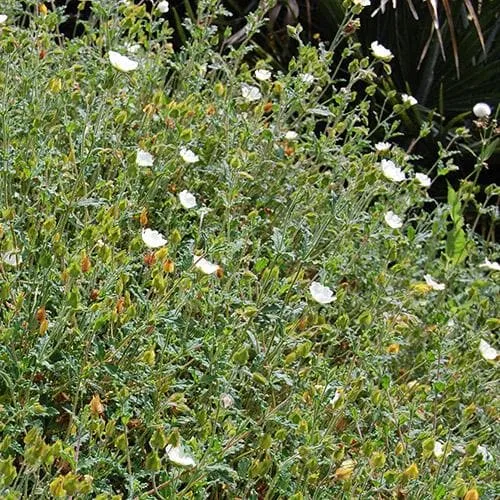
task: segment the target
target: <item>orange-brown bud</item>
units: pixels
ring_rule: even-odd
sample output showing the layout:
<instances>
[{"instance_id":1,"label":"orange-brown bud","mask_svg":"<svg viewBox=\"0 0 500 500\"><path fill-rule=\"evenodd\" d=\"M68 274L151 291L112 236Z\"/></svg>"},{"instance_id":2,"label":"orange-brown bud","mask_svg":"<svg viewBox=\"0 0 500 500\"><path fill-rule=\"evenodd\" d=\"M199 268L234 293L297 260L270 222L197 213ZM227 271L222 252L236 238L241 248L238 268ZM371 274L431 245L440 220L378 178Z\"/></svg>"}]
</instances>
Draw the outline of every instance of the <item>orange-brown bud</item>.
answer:
<instances>
[{"instance_id":1,"label":"orange-brown bud","mask_svg":"<svg viewBox=\"0 0 500 500\"><path fill-rule=\"evenodd\" d=\"M156 261L156 257L154 253L153 252L149 252L144 255L144 262L148 267L152 267L155 263Z\"/></svg>"},{"instance_id":2,"label":"orange-brown bud","mask_svg":"<svg viewBox=\"0 0 500 500\"><path fill-rule=\"evenodd\" d=\"M141 211L139 218L140 225L143 227L149 226L148 225L148 215L146 207L145 209L144 207Z\"/></svg>"},{"instance_id":3,"label":"orange-brown bud","mask_svg":"<svg viewBox=\"0 0 500 500\"><path fill-rule=\"evenodd\" d=\"M471 488L473 489L468 490L464 497L464 500L479 500L479 494L476 488Z\"/></svg>"},{"instance_id":4,"label":"orange-brown bud","mask_svg":"<svg viewBox=\"0 0 500 500\"><path fill-rule=\"evenodd\" d=\"M39 334L42 336L47 332L49 324L47 319L45 319L41 321L39 327Z\"/></svg>"},{"instance_id":5,"label":"orange-brown bud","mask_svg":"<svg viewBox=\"0 0 500 500\"><path fill-rule=\"evenodd\" d=\"M396 343L392 343L394 344L390 344L387 348L387 353L392 354L396 354L398 353L400 349L400 345Z\"/></svg>"},{"instance_id":6,"label":"orange-brown bud","mask_svg":"<svg viewBox=\"0 0 500 500\"><path fill-rule=\"evenodd\" d=\"M174 272L175 266L174 262L172 260L168 259L163 263L163 269L166 273L170 273Z\"/></svg>"},{"instance_id":7,"label":"orange-brown bud","mask_svg":"<svg viewBox=\"0 0 500 500\"><path fill-rule=\"evenodd\" d=\"M123 311L125 307L125 298L123 297L121 297L117 300L116 305L116 312L117 314L121 314Z\"/></svg>"},{"instance_id":8,"label":"orange-brown bud","mask_svg":"<svg viewBox=\"0 0 500 500\"><path fill-rule=\"evenodd\" d=\"M86 253L82 256L80 264L82 273L86 273L90 271L91 267L91 263L90 259Z\"/></svg>"},{"instance_id":9,"label":"orange-brown bud","mask_svg":"<svg viewBox=\"0 0 500 500\"><path fill-rule=\"evenodd\" d=\"M36 318L39 323L47 319L46 312L46 310L44 306L42 306L38 308L36 312Z\"/></svg>"},{"instance_id":10,"label":"orange-brown bud","mask_svg":"<svg viewBox=\"0 0 500 500\"><path fill-rule=\"evenodd\" d=\"M98 416L102 416L104 413L104 406L101 401L99 394L94 394L89 404L90 410L92 414Z\"/></svg>"}]
</instances>

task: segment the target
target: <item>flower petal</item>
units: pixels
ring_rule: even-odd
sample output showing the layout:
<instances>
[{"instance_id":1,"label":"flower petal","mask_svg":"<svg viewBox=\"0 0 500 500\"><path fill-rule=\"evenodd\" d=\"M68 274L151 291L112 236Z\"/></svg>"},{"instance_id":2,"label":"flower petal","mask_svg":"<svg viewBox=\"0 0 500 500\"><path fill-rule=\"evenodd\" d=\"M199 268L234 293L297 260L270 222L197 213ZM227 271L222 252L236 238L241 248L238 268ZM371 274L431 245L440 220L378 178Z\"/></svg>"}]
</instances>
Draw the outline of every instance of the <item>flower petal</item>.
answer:
<instances>
[{"instance_id":1,"label":"flower petal","mask_svg":"<svg viewBox=\"0 0 500 500\"><path fill-rule=\"evenodd\" d=\"M262 95L260 91L257 87L250 85L246 84L242 84L241 87L241 92L243 97L246 101L251 102L256 101L261 99Z\"/></svg>"},{"instance_id":2,"label":"flower petal","mask_svg":"<svg viewBox=\"0 0 500 500\"><path fill-rule=\"evenodd\" d=\"M480 268L485 268L489 270L496 271L500 271L500 264L497 262L492 262L485 258L485 262L479 265Z\"/></svg>"},{"instance_id":3,"label":"flower petal","mask_svg":"<svg viewBox=\"0 0 500 500\"><path fill-rule=\"evenodd\" d=\"M17 249L12 251L4 252L1 256L1 261L2 259L3 263L13 267L15 267L21 264L22 262L22 257Z\"/></svg>"},{"instance_id":4,"label":"flower petal","mask_svg":"<svg viewBox=\"0 0 500 500\"><path fill-rule=\"evenodd\" d=\"M167 241L162 234L155 230L152 230L148 228L143 228L141 234L143 241L147 247L152 248L158 248L163 246L167 244Z\"/></svg>"},{"instance_id":5,"label":"flower petal","mask_svg":"<svg viewBox=\"0 0 500 500\"><path fill-rule=\"evenodd\" d=\"M333 291L328 287L322 285L318 282L313 281L310 285L309 289L312 297L315 301L321 304L328 304L336 300L336 296L333 295Z\"/></svg>"},{"instance_id":6,"label":"flower petal","mask_svg":"<svg viewBox=\"0 0 500 500\"><path fill-rule=\"evenodd\" d=\"M405 173L397 166L396 166L394 162L390 160L382 159L381 163L381 167L383 175L388 179L394 182L401 182L406 179Z\"/></svg>"},{"instance_id":7,"label":"flower petal","mask_svg":"<svg viewBox=\"0 0 500 500\"><path fill-rule=\"evenodd\" d=\"M495 348L494 348L483 339L480 340L479 349L481 354L484 359L490 361L494 360L498 357L498 353Z\"/></svg>"},{"instance_id":8,"label":"flower petal","mask_svg":"<svg viewBox=\"0 0 500 500\"><path fill-rule=\"evenodd\" d=\"M175 447L171 445L167 445L165 451L170 461L176 465L187 467L192 467L196 466L196 462L195 462L194 458L186 453L182 446L177 446Z\"/></svg>"},{"instance_id":9,"label":"flower petal","mask_svg":"<svg viewBox=\"0 0 500 500\"><path fill-rule=\"evenodd\" d=\"M167 13L169 10L169 2L164 0L163 0L159 2L157 6L158 11L163 14Z\"/></svg>"},{"instance_id":10,"label":"flower petal","mask_svg":"<svg viewBox=\"0 0 500 500\"><path fill-rule=\"evenodd\" d=\"M474 104L473 111L473 113L476 117L481 118L485 118L491 115L491 109L490 107L487 103L481 102Z\"/></svg>"},{"instance_id":11,"label":"flower petal","mask_svg":"<svg viewBox=\"0 0 500 500\"><path fill-rule=\"evenodd\" d=\"M193 258L193 262L194 266L205 274L209 275L215 273L219 270L220 266L216 264L210 262L204 258L199 256L194 255Z\"/></svg>"},{"instance_id":12,"label":"flower petal","mask_svg":"<svg viewBox=\"0 0 500 500\"><path fill-rule=\"evenodd\" d=\"M257 69L254 73L256 78L261 81L266 81L270 79L272 75L271 71L264 69Z\"/></svg>"},{"instance_id":13,"label":"flower petal","mask_svg":"<svg viewBox=\"0 0 500 500\"><path fill-rule=\"evenodd\" d=\"M403 223L402 219L392 211L388 211L385 215L384 217L385 221L390 227L394 229L398 229L402 227Z\"/></svg>"},{"instance_id":14,"label":"flower petal","mask_svg":"<svg viewBox=\"0 0 500 500\"><path fill-rule=\"evenodd\" d=\"M199 157L191 150L187 148L183 147L180 150L180 155L183 160L187 163L195 163L199 161Z\"/></svg>"},{"instance_id":15,"label":"flower petal","mask_svg":"<svg viewBox=\"0 0 500 500\"><path fill-rule=\"evenodd\" d=\"M371 48L373 55L377 58L387 62L391 60L393 56L392 52L377 41L373 41L371 44Z\"/></svg>"},{"instance_id":16,"label":"flower petal","mask_svg":"<svg viewBox=\"0 0 500 500\"><path fill-rule=\"evenodd\" d=\"M428 274L427 274L423 276L426 283L426 284L434 290L439 291L443 290L446 288L446 284L440 283L434 280L432 276Z\"/></svg>"},{"instance_id":17,"label":"flower petal","mask_svg":"<svg viewBox=\"0 0 500 500\"><path fill-rule=\"evenodd\" d=\"M416 173L415 176L415 178L419 183L422 187L430 187L432 182L430 177L425 174L421 173Z\"/></svg>"},{"instance_id":18,"label":"flower petal","mask_svg":"<svg viewBox=\"0 0 500 500\"><path fill-rule=\"evenodd\" d=\"M108 54L109 60L112 66L116 69L123 72L129 72L134 70L138 68L138 63L135 61L114 51L109 51Z\"/></svg>"},{"instance_id":19,"label":"flower petal","mask_svg":"<svg viewBox=\"0 0 500 500\"><path fill-rule=\"evenodd\" d=\"M137 150L136 160L136 164L141 167L148 167L153 166L154 158L150 153L140 149Z\"/></svg>"},{"instance_id":20,"label":"flower petal","mask_svg":"<svg viewBox=\"0 0 500 500\"><path fill-rule=\"evenodd\" d=\"M181 204L185 209L190 209L195 207L197 203L194 195L188 191L186 190L181 191L178 196Z\"/></svg>"}]
</instances>

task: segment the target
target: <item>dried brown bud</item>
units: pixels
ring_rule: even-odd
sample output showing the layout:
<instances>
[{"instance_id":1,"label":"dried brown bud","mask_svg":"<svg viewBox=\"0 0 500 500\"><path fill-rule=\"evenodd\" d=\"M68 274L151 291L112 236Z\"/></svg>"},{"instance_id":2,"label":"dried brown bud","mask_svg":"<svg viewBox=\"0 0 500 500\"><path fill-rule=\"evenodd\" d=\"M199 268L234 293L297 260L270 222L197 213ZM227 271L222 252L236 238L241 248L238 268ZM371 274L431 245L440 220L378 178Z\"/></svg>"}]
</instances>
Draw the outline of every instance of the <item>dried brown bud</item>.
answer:
<instances>
[{"instance_id":1,"label":"dried brown bud","mask_svg":"<svg viewBox=\"0 0 500 500\"><path fill-rule=\"evenodd\" d=\"M102 416L104 413L104 407L98 394L94 394L89 404L90 410L92 414L98 416Z\"/></svg>"},{"instance_id":2,"label":"dried brown bud","mask_svg":"<svg viewBox=\"0 0 500 500\"><path fill-rule=\"evenodd\" d=\"M144 262L148 267L152 267L155 263L156 261L156 257L154 253L153 252L149 252L144 255Z\"/></svg>"},{"instance_id":3,"label":"dried brown bud","mask_svg":"<svg viewBox=\"0 0 500 500\"><path fill-rule=\"evenodd\" d=\"M38 308L36 312L36 318L38 322L39 323L40 323L47 319L46 310L44 306L42 306Z\"/></svg>"},{"instance_id":4,"label":"dried brown bud","mask_svg":"<svg viewBox=\"0 0 500 500\"><path fill-rule=\"evenodd\" d=\"M124 297L120 297L117 301L116 306L116 312L117 314L121 314L123 311L125 307L125 299Z\"/></svg>"},{"instance_id":5,"label":"dried brown bud","mask_svg":"<svg viewBox=\"0 0 500 500\"><path fill-rule=\"evenodd\" d=\"M143 227L147 227L148 225L149 220L148 219L148 213L147 208L143 208L139 216L139 221L141 226Z\"/></svg>"},{"instance_id":6,"label":"dried brown bud","mask_svg":"<svg viewBox=\"0 0 500 500\"><path fill-rule=\"evenodd\" d=\"M84 273L86 273L90 271L91 267L91 263L90 259L86 253L82 256L80 264L81 270Z\"/></svg>"}]
</instances>

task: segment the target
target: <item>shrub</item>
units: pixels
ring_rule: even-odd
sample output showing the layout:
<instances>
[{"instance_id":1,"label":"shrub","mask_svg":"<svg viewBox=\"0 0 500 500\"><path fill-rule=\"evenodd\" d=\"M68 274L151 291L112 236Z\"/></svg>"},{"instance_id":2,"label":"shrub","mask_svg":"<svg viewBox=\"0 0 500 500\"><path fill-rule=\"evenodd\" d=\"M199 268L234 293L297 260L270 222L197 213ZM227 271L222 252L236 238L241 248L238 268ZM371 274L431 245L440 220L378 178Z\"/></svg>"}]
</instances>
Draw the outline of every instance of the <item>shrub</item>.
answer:
<instances>
[{"instance_id":1,"label":"shrub","mask_svg":"<svg viewBox=\"0 0 500 500\"><path fill-rule=\"evenodd\" d=\"M350 77L343 81L332 66L333 47L302 45L286 73L270 72L265 60L252 69L244 62L250 41L221 54L212 18L225 13L213 0L201 3L197 24L186 22L191 41L176 54L169 45L170 28L154 12L123 2L94 1L92 7L100 23L89 22L84 37L62 42L54 32L57 14L38 9L27 28L16 28L11 13L0 29L1 127L1 162L0 485L2 497L189 498L370 498L400 493L415 498L463 495L474 489L493 496L496 406L494 381L496 357L493 334L497 328L498 264L492 262L499 248L484 243L463 220L463 208L474 198L474 182L449 191L447 204L438 204L425 193L429 182L453 168L451 152L444 147L439 163L424 176L413 175L410 156L390 143L411 100L384 104L394 110L370 129L367 119L379 116L370 101L379 74L388 71L389 57L355 59L353 40L341 55L349 62ZM486 152L496 122L485 117L480 123ZM248 18L248 37L260 28L263 10ZM374 134L383 134L385 144L374 144Z\"/></svg>"}]
</instances>

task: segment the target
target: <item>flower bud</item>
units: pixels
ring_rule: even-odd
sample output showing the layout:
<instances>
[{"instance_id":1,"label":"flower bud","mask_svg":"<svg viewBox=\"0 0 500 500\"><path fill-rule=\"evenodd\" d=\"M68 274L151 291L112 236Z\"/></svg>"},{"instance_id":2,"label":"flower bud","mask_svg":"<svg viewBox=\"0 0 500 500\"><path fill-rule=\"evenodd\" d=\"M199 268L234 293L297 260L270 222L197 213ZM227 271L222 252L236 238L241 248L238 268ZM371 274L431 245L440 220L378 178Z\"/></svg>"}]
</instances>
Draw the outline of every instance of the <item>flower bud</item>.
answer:
<instances>
[{"instance_id":1,"label":"flower bud","mask_svg":"<svg viewBox=\"0 0 500 500\"><path fill-rule=\"evenodd\" d=\"M175 269L175 265L173 261L169 259L167 259L163 264L163 270L167 273L173 273Z\"/></svg>"},{"instance_id":2,"label":"flower bud","mask_svg":"<svg viewBox=\"0 0 500 500\"><path fill-rule=\"evenodd\" d=\"M476 488L471 488L473 489L468 490L464 497L463 496L464 500L479 500L479 494Z\"/></svg>"},{"instance_id":3,"label":"flower bud","mask_svg":"<svg viewBox=\"0 0 500 500\"><path fill-rule=\"evenodd\" d=\"M148 213L147 208L143 208L140 213L139 218L139 222L142 227L147 227L148 225L149 220L148 219Z\"/></svg>"},{"instance_id":4,"label":"flower bud","mask_svg":"<svg viewBox=\"0 0 500 500\"><path fill-rule=\"evenodd\" d=\"M81 271L84 273L86 273L90 271L91 267L91 262L87 254L85 253L84 253L81 259L80 263Z\"/></svg>"},{"instance_id":5,"label":"flower bud","mask_svg":"<svg viewBox=\"0 0 500 500\"><path fill-rule=\"evenodd\" d=\"M98 416L102 416L104 413L104 407L101 401L99 394L94 394L89 404L90 410L93 415Z\"/></svg>"},{"instance_id":6,"label":"flower bud","mask_svg":"<svg viewBox=\"0 0 500 500\"><path fill-rule=\"evenodd\" d=\"M161 468L161 461L157 452L155 451L150 453L149 453L146 458L145 465L146 469L150 470L154 472L158 472Z\"/></svg>"},{"instance_id":7,"label":"flower bud","mask_svg":"<svg viewBox=\"0 0 500 500\"><path fill-rule=\"evenodd\" d=\"M165 435L161 429L156 429L153 433L151 438L149 442L152 448L155 449L160 449L164 448L167 444L167 439Z\"/></svg>"},{"instance_id":8,"label":"flower bud","mask_svg":"<svg viewBox=\"0 0 500 500\"><path fill-rule=\"evenodd\" d=\"M340 467L336 470L334 475L335 479L340 480L342 481L347 480L351 477L355 467L355 463L352 459L348 459L343 462L342 461L341 467Z\"/></svg>"},{"instance_id":9,"label":"flower bud","mask_svg":"<svg viewBox=\"0 0 500 500\"><path fill-rule=\"evenodd\" d=\"M419 471L417 466L414 462L404 471L403 475L408 479L415 479L419 476Z\"/></svg>"}]
</instances>

